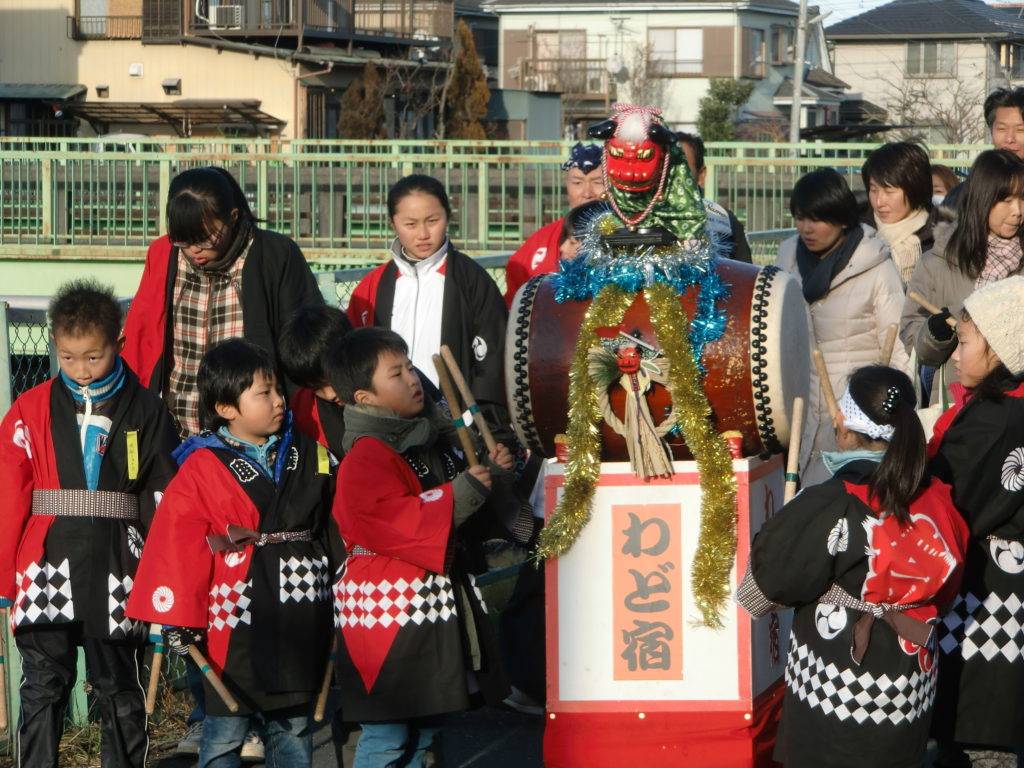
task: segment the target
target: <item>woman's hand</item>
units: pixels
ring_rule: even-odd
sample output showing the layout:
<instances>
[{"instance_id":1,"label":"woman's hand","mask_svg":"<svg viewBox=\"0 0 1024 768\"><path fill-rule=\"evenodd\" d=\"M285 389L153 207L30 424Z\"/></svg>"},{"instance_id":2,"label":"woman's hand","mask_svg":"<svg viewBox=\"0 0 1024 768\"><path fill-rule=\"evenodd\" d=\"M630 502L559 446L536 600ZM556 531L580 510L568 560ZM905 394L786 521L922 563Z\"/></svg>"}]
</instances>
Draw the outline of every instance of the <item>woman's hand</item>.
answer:
<instances>
[{"instance_id":1,"label":"woman's hand","mask_svg":"<svg viewBox=\"0 0 1024 768\"><path fill-rule=\"evenodd\" d=\"M489 452L488 457L492 464L502 469L509 470L513 469L514 463L513 458L508 448L499 442L493 450Z\"/></svg>"}]
</instances>

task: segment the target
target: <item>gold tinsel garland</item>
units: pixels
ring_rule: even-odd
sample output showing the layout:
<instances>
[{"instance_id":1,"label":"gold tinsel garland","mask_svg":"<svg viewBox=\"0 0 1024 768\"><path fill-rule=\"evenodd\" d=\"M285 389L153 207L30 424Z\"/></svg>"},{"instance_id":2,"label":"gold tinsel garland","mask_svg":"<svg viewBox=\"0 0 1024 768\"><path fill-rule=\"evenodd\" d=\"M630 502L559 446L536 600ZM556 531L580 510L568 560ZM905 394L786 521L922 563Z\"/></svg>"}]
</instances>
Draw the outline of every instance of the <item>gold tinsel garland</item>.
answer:
<instances>
[{"instance_id":1,"label":"gold tinsel garland","mask_svg":"<svg viewBox=\"0 0 1024 768\"><path fill-rule=\"evenodd\" d=\"M721 627L720 613L729 595L729 579L735 552L735 486L731 458L725 440L710 426L711 409L700 383L701 379L689 344L688 320L673 287L659 283L645 291L655 333L671 365L667 387L678 413L678 424L700 470L702 495L700 535L692 572L693 591L706 626ZM538 560L556 557L568 551L590 519L593 495L600 473L600 439L598 425L602 417L596 386L588 373L588 353L597 342L596 328L618 325L637 296L610 284L598 292L585 316L569 369L569 422L567 434L571 454L566 466L563 493L550 520L540 534L537 551Z\"/></svg>"},{"instance_id":2,"label":"gold tinsel garland","mask_svg":"<svg viewBox=\"0 0 1024 768\"><path fill-rule=\"evenodd\" d=\"M712 410L701 385L701 376L693 357L689 340L689 323L675 290L667 284L656 283L645 291L653 325L660 345L671 363L667 387L679 414L678 424L700 471L701 497L701 519L698 545L692 566L692 590L706 626L722 627L720 615L730 593L729 579L735 555L736 535L736 491L731 456L724 438L711 425Z\"/></svg>"},{"instance_id":3,"label":"gold tinsel garland","mask_svg":"<svg viewBox=\"0 0 1024 768\"><path fill-rule=\"evenodd\" d=\"M566 466L563 493L553 514L540 533L536 555L538 559L548 559L565 553L571 547L590 518L593 493L600 474L601 444L598 425L602 418L597 389L588 372L590 349L598 343L596 328L618 325L635 299L635 293L625 291L614 285L607 285L597 294L585 315L569 369L568 403L569 407L567 433L570 455Z\"/></svg>"}]
</instances>

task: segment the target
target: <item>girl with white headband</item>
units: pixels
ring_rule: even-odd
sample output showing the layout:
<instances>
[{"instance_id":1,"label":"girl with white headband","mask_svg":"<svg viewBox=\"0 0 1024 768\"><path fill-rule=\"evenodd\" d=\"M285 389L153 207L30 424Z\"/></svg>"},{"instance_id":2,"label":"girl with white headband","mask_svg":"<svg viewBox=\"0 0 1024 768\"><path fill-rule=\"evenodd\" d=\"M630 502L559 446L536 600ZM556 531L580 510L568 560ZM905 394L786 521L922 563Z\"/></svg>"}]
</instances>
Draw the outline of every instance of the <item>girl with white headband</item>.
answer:
<instances>
[{"instance_id":1,"label":"girl with white headband","mask_svg":"<svg viewBox=\"0 0 1024 768\"><path fill-rule=\"evenodd\" d=\"M820 485L806 488L764 525L754 541L746 575L737 590L736 601L756 618L787 607L794 607L785 676L785 696L775 759L790 768L829 766L836 768L902 768L924 764L936 679L936 640L933 628L942 607L954 597L959 586L968 531L952 503L950 487L927 476L925 438L915 411L915 390L905 373L879 365L854 371L834 421L839 450L822 456L833 477Z\"/></svg>"},{"instance_id":2,"label":"girl with white headband","mask_svg":"<svg viewBox=\"0 0 1024 768\"><path fill-rule=\"evenodd\" d=\"M999 768L1018 765L1016 751L1024 750L1024 276L1012 276L978 289L967 298L956 329L956 348L952 356L962 389L952 391L957 404L940 418L931 445L931 470L953 487L953 500L969 526L971 538L962 588L940 627L941 671L934 730L941 750L937 765L946 768L972 764Z\"/></svg>"}]
</instances>

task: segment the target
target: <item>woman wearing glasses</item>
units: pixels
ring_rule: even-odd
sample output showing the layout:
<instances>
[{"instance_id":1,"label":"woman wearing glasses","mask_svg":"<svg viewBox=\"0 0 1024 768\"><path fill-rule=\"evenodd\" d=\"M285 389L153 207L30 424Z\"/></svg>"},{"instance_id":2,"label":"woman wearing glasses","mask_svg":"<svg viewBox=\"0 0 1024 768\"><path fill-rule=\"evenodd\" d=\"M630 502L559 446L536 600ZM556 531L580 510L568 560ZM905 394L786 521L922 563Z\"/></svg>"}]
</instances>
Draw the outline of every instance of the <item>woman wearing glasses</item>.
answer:
<instances>
[{"instance_id":1,"label":"woman wearing glasses","mask_svg":"<svg viewBox=\"0 0 1024 768\"><path fill-rule=\"evenodd\" d=\"M206 350L229 337L243 337L263 347L276 358L278 334L289 312L300 306L323 303L315 279L298 245L286 236L259 228L242 190L229 172L216 166L186 170L171 182L166 210L168 234L150 244L144 274L126 319L124 358L146 386L162 394L183 438L199 432L197 374L200 359Z\"/></svg>"}]
</instances>

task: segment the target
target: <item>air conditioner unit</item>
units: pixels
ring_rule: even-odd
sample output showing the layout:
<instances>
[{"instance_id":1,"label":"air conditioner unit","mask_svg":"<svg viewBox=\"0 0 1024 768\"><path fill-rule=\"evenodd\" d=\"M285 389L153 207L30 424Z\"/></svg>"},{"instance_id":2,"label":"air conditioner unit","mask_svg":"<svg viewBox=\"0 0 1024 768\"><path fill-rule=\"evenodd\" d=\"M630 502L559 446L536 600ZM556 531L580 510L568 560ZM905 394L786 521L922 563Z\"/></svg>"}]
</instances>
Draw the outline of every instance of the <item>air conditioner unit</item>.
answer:
<instances>
[{"instance_id":1,"label":"air conditioner unit","mask_svg":"<svg viewBox=\"0 0 1024 768\"><path fill-rule=\"evenodd\" d=\"M213 29L240 29L243 24L243 7L240 5L218 5L210 8L210 27Z\"/></svg>"}]
</instances>

